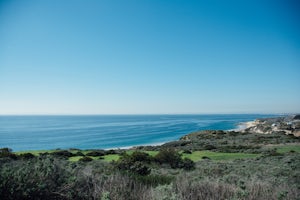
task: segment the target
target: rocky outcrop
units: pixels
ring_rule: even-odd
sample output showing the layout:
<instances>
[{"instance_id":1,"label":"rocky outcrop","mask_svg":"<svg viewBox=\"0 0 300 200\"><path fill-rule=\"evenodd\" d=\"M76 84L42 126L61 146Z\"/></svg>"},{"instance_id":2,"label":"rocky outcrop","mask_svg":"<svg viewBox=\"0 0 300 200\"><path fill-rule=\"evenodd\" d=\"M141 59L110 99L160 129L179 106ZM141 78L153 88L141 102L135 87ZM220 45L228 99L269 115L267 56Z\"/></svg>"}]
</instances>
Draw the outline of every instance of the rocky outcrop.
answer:
<instances>
[{"instance_id":1,"label":"rocky outcrop","mask_svg":"<svg viewBox=\"0 0 300 200\"><path fill-rule=\"evenodd\" d=\"M264 134L266 134L279 133L277 132L283 133L289 135L293 135L299 138L300 134L300 122L299 115L294 115L292 116L280 117L272 118L258 119L251 123L246 124L247 127L242 131L247 132Z\"/></svg>"}]
</instances>

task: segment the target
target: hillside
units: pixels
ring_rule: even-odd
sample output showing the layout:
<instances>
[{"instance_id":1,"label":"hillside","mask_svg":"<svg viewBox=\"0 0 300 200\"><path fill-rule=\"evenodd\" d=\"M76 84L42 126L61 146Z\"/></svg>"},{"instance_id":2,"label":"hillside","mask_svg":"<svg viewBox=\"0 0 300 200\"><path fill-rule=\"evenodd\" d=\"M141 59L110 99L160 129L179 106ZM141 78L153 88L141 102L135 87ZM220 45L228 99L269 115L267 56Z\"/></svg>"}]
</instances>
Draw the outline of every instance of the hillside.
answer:
<instances>
[{"instance_id":1,"label":"hillside","mask_svg":"<svg viewBox=\"0 0 300 200\"><path fill-rule=\"evenodd\" d=\"M274 122L281 128L273 131L260 133L253 126L240 131L231 131L211 130L194 132L183 136L180 140L167 143L160 146L143 146L125 150L120 149L112 150L83 150L77 149L42 151L14 152L7 148L0 149L0 199L78 199L125 200L132 199L172 200L241 199L245 200L256 199L283 199L297 199L300 195L300 138L292 134L287 134L290 126L282 126L291 122L291 133L297 131L297 119L290 117L291 121L286 121L287 118L257 119L256 127L274 127Z\"/></svg>"},{"instance_id":2,"label":"hillside","mask_svg":"<svg viewBox=\"0 0 300 200\"><path fill-rule=\"evenodd\" d=\"M300 137L300 115L294 115L290 116L280 117L274 118L258 119L248 125L248 127L244 130L245 132L258 133L264 134L281 133L288 135L293 135L297 137Z\"/></svg>"}]
</instances>

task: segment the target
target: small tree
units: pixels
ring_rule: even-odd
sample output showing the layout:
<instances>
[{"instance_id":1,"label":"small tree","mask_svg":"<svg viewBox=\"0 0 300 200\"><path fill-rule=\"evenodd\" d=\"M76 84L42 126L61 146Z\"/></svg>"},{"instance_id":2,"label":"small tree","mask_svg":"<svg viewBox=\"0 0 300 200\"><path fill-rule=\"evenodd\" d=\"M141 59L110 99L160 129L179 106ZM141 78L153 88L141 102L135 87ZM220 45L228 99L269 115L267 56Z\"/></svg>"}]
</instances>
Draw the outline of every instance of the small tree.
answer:
<instances>
[{"instance_id":1,"label":"small tree","mask_svg":"<svg viewBox=\"0 0 300 200\"><path fill-rule=\"evenodd\" d=\"M148 153L141 152L135 151L137 152L132 152L134 153L130 155L125 153L121 155L121 158L115 163L116 167L120 170L128 171L129 172L143 176L149 175L151 171L151 170L148 166L143 163L148 162L152 161L151 160L151 158Z\"/></svg>"},{"instance_id":2,"label":"small tree","mask_svg":"<svg viewBox=\"0 0 300 200\"><path fill-rule=\"evenodd\" d=\"M155 159L158 163L162 164L163 163L169 164L172 168L177 168L179 167L181 162L182 162L182 158L181 158L180 154L173 149L169 148L170 149L162 149L155 157Z\"/></svg>"}]
</instances>

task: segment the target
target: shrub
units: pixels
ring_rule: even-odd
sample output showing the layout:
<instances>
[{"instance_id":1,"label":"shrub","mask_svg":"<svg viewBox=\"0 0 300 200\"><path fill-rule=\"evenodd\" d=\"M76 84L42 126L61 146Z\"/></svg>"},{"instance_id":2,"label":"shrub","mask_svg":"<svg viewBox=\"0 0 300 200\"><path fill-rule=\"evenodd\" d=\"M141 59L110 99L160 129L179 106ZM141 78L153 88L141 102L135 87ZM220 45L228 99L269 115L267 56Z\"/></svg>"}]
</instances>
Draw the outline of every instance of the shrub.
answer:
<instances>
[{"instance_id":1,"label":"shrub","mask_svg":"<svg viewBox=\"0 0 300 200\"><path fill-rule=\"evenodd\" d=\"M6 158L17 159L17 157L13 152L12 154L12 149L8 148L1 148L0 151L0 158Z\"/></svg>"},{"instance_id":2,"label":"shrub","mask_svg":"<svg viewBox=\"0 0 300 200\"><path fill-rule=\"evenodd\" d=\"M130 166L129 171L136 174L143 176L149 175L151 173L151 169L145 165L141 162L137 161L138 162L135 162Z\"/></svg>"},{"instance_id":3,"label":"shrub","mask_svg":"<svg viewBox=\"0 0 300 200\"><path fill-rule=\"evenodd\" d=\"M80 151L79 151L74 154L76 156L86 156Z\"/></svg>"},{"instance_id":4,"label":"shrub","mask_svg":"<svg viewBox=\"0 0 300 200\"><path fill-rule=\"evenodd\" d=\"M180 168L182 168L186 170L191 170L195 168L195 164L193 160L192 162L192 160L188 158L184 158L180 165Z\"/></svg>"},{"instance_id":5,"label":"shrub","mask_svg":"<svg viewBox=\"0 0 300 200\"><path fill-rule=\"evenodd\" d=\"M268 151L263 152L263 156L265 157L274 156L279 156L283 155L279 153L278 154L277 149L269 149L271 150L266 150Z\"/></svg>"},{"instance_id":6,"label":"shrub","mask_svg":"<svg viewBox=\"0 0 300 200\"><path fill-rule=\"evenodd\" d=\"M182 158L181 158L180 154L173 149L162 149L155 157L155 161L161 164L164 163L168 164L173 168L177 168L179 167L181 162L182 162Z\"/></svg>"},{"instance_id":7,"label":"shrub","mask_svg":"<svg viewBox=\"0 0 300 200\"><path fill-rule=\"evenodd\" d=\"M35 157L32 153L22 153L24 154L20 154L19 157L23 159L31 159Z\"/></svg>"},{"instance_id":8,"label":"shrub","mask_svg":"<svg viewBox=\"0 0 300 200\"><path fill-rule=\"evenodd\" d=\"M6 148L1 148L0 151L0 155L3 154L11 153L12 151L12 149L5 147Z\"/></svg>"},{"instance_id":9,"label":"shrub","mask_svg":"<svg viewBox=\"0 0 300 200\"><path fill-rule=\"evenodd\" d=\"M86 154L88 156L104 156L105 155L104 151L92 151Z\"/></svg>"},{"instance_id":10,"label":"shrub","mask_svg":"<svg viewBox=\"0 0 300 200\"><path fill-rule=\"evenodd\" d=\"M81 158L80 157L79 161L84 162L89 162L93 160L93 159L87 156L85 156Z\"/></svg>"},{"instance_id":11,"label":"shrub","mask_svg":"<svg viewBox=\"0 0 300 200\"><path fill-rule=\"evenodd\" d=\"M188 150L184 150L183 153L188 154L192 154L192 151Z\"/></svg>"},{"instance_id":12,"label":"shrub","mask_svg":"<svg viewBox=\"0 0 300 200\"><path fill-rule=\"evenodd\" d=\"M169 184L174 180L174 177L165 175L153 175L151 174L147 176L138 176L134 177L135 179L136 180L143 183L143 184L152 186L157 187L155 186Z\"/></svg>"},{"instance_id":13,"label":"shrub","mask_svg":"<svg viewBox=\"0 0 300 200\"><path fill-rule=\"evenodd\" d=\"M178 141L174 141L163 144L162 147L169 148L180 147L178 148L189 145L191 142L189 141L180 140Z\"/></svg>"},{"instance_id":14,"label":"shrub","mask_svg":"<svg viewBox=\"0 0 300 200\"><path fill-rule=\"evenodd\" d=\"M206 150L212 150L217 148L213 145L209 144L207 145L205 145L204 148Z\"/></svg>"},{"instance_id":15,"label":"shrub","mask_svg":"<svg viewBox=\"0 0 300 200\"><path fill-rule=\"evenodd\" d=\"M150 157L147 153L141 152L135 152L131 155L129 155L125 153L121 155L121 157L118 161L114 163L117 169L127 171L136 174L144 176L150 174L151 170L148 166L147 166L142 162L148 162L150 161Z\"/></svg>"},{"instance_id":16,"label":"shrub","mask_svg":"<svg viewBox=\"0 0 300 200\"><path fill-rule=\"evenodd\" d=\"M66 150L59 150L61 151L56 151L50 154L57 156L67 157L71 157L75 155L74 154Z\"/></svg>"},{"instance_id":17,"label":"shrub","mask_svg":"<svg viewBox=\"0 0 300 200\"><path fill-rule=\"evenodd\" d=\"M152 158L148 153L143 152L139 151L135 151L135 153L134 151L130 157L130 159L134 162L139 161L143 162L147 162L147 163L151 162Z\"/></svg>"},{"instance_id":18,"label":"shrub","mask_svg":"<svg viewBox=\"0 0 300 200\"><path fill-rule=\"evenodd\" d=\"M43 157L27 160L22 160L12 161L0 167L0 199L61 199L59 194L54 192L61 190L58 188L62 187L67 180L70 175L68 171L66 170L68 162L47 156L49 157Z\"/></svg>"},{"instance_id":19,"label":"shrub","mask_svg":"<svg viewBox=\"0 0 300 200\"><path fill-rule=\"evenodd\" d=\"M105 153L106 155L111 154L118 154L118 152L116 150L112 149L111 150L107 150Z\"/></svg>"}]
</instances>

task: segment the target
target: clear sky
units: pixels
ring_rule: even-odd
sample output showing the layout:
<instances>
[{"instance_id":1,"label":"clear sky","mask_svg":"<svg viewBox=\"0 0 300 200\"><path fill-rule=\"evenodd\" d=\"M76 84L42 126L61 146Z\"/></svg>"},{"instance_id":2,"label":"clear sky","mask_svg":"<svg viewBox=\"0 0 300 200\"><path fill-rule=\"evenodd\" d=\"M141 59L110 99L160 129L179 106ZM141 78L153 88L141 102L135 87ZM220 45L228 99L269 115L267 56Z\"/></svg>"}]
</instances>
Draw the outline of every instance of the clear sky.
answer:
<instances>
[{"instance_id":1,"label":"clear sky","mask_svg":"<svg viewBox=\"0 0 300 200\"><path fill-rule=\"evenodd\" d=\"M2 0L0 4L0 114L126 114L221 113L290 113L300 112L300 5L299 1L283 0L220 1L208 0L191 1L187 0L48 0L39 1Z\"/></svg>"}]
</instances>

